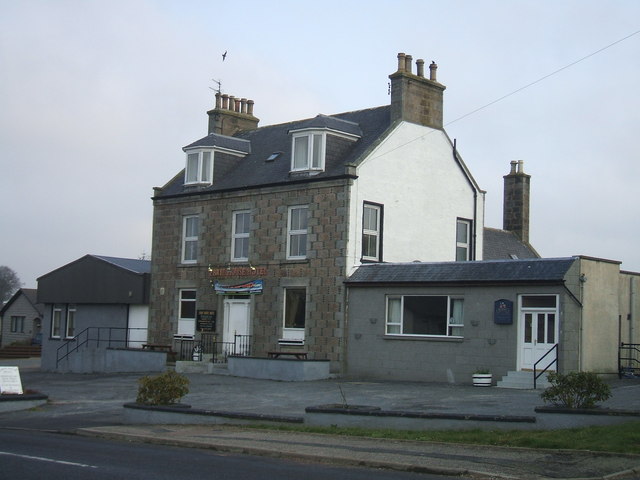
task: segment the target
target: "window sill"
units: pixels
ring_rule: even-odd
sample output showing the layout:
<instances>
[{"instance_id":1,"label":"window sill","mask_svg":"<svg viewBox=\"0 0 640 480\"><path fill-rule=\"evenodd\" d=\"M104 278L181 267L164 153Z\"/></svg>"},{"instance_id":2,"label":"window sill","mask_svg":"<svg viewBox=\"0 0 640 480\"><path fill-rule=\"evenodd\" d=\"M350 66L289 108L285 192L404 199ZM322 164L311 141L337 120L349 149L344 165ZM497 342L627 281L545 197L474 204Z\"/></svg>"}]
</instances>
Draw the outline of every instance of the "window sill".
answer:
<instances>
[{"instance_id":1,"label":"window sill","mask_svg":"<svg viewBox=\"0 0 640 480\"><path fill-rule=\"evenodd\" d=\"M388 335L384 335L384 340L398 340L405 341L409 340L418 341L424 341L447 342L460 343L464 341L464 337L458 336L438 336L416 335Z\"/></svg>"}]
</instances>

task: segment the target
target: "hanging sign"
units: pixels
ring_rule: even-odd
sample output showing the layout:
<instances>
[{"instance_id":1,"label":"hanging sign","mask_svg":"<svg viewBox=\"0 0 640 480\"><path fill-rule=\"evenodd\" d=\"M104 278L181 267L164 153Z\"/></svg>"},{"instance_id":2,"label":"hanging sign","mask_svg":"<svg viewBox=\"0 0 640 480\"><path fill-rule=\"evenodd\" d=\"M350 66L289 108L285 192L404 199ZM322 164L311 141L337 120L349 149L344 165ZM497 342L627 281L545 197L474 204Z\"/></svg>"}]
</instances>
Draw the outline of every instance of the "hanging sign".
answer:
<instances>
[{"instance_id":1,"label":"hanging sign","mask_svg":"<svg viewBox=\"0 0 640 480\"><path fill-rule=\"evenodd\" d=\"M505 299L501 299L494 302L494 324L511 325L513 322L513 302L509 300Z\"/></svg>"},{"instance_id":2,"label":"hanging sign","mask_svg":"<svg viewBox=\"0 0 640 480\"><path fill-rule=\"evenodd\" d=\"M222 295L232 295L261 294L263 289L263 279L252 280L254 281L245 282L240 284L224 286L220 284L217 280L214 285L214 288L217 294Z\"/></svg>"},{"instance_id":3,"label":"hanging sign","mask_svg":"<svg viewBox=\"0 0 640 480\"><path fill-rule=\"evenodd\" d=\"M5 367L0 367L0 393L5 394L15 394L22 395L23 391L18 366L7 366Z\"/></svg>"}]
</instances>

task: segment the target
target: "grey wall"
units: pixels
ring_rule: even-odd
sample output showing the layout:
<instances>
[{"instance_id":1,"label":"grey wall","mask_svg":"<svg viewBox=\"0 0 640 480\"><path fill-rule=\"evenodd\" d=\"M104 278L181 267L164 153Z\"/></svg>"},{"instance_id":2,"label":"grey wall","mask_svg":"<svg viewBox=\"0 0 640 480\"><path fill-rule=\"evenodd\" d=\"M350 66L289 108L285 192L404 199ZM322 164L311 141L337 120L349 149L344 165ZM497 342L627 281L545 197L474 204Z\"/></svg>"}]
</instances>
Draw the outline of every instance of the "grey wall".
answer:
<instances>
[{"instance_id":1,"label":"grey wall","mask_svg":"<svg viewBox=\"0 0 640 480\"><path fill-rule=\"evenodd\" d=\"M517 304L519 294L560 294L560 339L563 339L564 311L566 291L560 286L458 286L454 287L349 287L348 292L348 333L347 374L352 377L393 380L426 381L457 383L470 383L473 372L479 368L489 368L496 380L517 368L518 329ZM407 294L430 295L454 295L464 297L464 338L385 337L385 321L386 295L403 295ZM513 324L509 325L495 325L493 317L494 301L505 298L514 302Z\"/></svg>"}]
</instances>

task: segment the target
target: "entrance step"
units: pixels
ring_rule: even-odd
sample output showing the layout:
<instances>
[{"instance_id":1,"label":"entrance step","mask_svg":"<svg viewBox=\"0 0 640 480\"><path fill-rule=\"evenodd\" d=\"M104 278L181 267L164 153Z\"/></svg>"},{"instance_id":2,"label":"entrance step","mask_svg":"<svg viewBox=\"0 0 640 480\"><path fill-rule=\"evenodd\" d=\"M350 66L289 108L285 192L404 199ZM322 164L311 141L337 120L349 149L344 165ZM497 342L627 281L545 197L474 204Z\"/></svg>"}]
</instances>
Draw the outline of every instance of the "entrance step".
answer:
<instances>
[{"instance_id":1,"label":"entrance step","mask_svg":"<svg viewBox=\"0 0 640 480\"><path fill-rule=\"evenodd\" d=\"M498 381L496 386L501 388L524 389L534 389L533 380L533 371L509 371L508 374ZM544 389L550 386L545 373L537 379L536 384L537 389Z\"/></svg>"}]
</instances>

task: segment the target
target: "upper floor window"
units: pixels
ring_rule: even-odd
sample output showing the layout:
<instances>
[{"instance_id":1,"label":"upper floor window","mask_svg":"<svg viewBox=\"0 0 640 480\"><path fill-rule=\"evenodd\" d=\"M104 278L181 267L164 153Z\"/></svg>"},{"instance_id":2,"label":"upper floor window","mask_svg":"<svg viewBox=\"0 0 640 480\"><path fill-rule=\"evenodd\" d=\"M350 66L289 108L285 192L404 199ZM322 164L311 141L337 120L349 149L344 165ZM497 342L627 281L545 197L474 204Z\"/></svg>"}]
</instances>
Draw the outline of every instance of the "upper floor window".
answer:
<instances>
[{"instance_id":1,"label":"upper floor window","mask_svg":"<svg viewBox=\"0 0 640 480\"><path fill-rule=\"evenodd\" d=\"M467 261L471 260L470 236L471 228L471 221L458 218L456 228L456 261Z\"/></svg>"},{"instance_id":2,"label":"upper floor window","mask_svg":"<svg viewBox=\"0 0 640 480\"><path fill-rule=\"evenodd\" d=\"M294 206L289 208L288 217L287 252L287 259L302 259L306 258L307 246L308 218L308 206Z\"/></svg>"},{"instance_id":3,"label":"upper floor window","mask_svg":"<svg viewBox=\"0 0 640 480\"><path fill-rule=\"evenodd\" d=\"M187 153L187 160L185 172L185 184L211 184L213 175L213 153L210 151L191 151Z\"/></svg>"},{"instance_id":4,"label":"upper floor window","mask_svg":"<svg viewBox=\"0 0 640 480\"><path fill-rule=\"evenodd\" d=\"M199 224L199 218L196 214L192 216L187 216L183 217L182 253L182 263L197 263L198 246Z\"/></svg>"},{"instance_id":5,"label":"upper floor window","mask_svg":"<svg viewBox=\"0 0 640 480\"><path fill-rule=\"evenodd\" d=\"M306 133L293 136L293 150L291 171L323 170L325 161L325 139L326 137L324 133Z\"/></svg>"},{"instance_id":6,"label":"upper floor window","mask_svg":"<svg viewBox=\"0 0 640 480\"><path fill-rule=\"evenodd\" d=\"M370 261L381 261L381 228L382 206L368 203L364 203L363 212L362 249L362 259Z\"/></svg>"},{"instance_id":7,"label":"upper floor window","mask_svg":"<svg viewBox=\"0 0 640 480\"><path fill-rule=\"evenodd\" d=\"M463 299L446 296L416 296L407 295L403 296L391 296L387 298L386 335L438 336L450 336L461 337L463 333L464 322L463 317Z\"/></svg>"},{"instance_id":8,"label":"upper floor window","mask_svg":"<svg viewBox=\"0 0 640 480\"><path fill-rule=\"evenodd\" d=\"M248 211L233 212L232 239L232 254L231 256L233 261L248 261L249 251L250 217L250 212Z\"/></svg>"}]
</instances>

